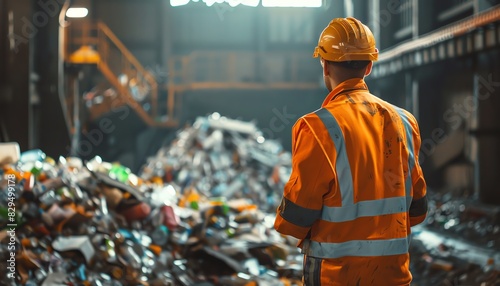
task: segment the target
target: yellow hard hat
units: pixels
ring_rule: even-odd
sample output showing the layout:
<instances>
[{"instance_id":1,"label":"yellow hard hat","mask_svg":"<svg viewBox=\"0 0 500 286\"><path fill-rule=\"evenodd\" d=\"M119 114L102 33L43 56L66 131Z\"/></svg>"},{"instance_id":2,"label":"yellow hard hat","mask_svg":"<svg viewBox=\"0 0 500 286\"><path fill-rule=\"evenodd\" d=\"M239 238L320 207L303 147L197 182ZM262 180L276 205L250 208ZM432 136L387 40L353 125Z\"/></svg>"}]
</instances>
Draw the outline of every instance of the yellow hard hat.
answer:
<instances>
[{"instance_id":1,"label":"yellow hard hat","mask_svg":"<svg viewBox=\"0 0 500 286\"><path fill-rule=\"evenodd\" d=\"M356 19L351 17L347 18L339 18L333 19L323 31L319 39L318 45L315 49L313 56L314 57L322 56L320 57L326 60L335 62L352 61L362 61L366 60L370 61L374 61L378 60L378 51L376 48L375 38L369 28Z\"/></svg>"}]
</instances>

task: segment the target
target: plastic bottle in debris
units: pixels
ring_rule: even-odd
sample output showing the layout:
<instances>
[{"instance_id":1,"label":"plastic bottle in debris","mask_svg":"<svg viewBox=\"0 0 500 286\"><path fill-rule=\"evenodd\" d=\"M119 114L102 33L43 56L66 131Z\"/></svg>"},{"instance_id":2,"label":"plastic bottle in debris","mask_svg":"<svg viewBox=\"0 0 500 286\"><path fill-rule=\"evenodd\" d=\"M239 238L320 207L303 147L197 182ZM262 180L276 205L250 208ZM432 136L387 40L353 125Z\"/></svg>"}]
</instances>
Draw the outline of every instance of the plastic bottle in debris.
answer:
<instances>
[{"instance_id":1,"label":"plastic bottle in debris","mask_svg":"<svg viewBox=\"0 0 500 286\"><path fill-rule=\"evenodd\" d=\"M187 189L179 202L179 205L183 207L189 207L195 210L199 210L199 202L200 196L198 192L195 188L191 188Z\"/></svg>"},{"instance_id":2,"label":"plastic bottle in debris","mask_svg":"<svg viewBox=\"0 0 500 286\"><path fill-rule=\"evenodd\" d=\"M213 197L215 198L211 198L210 204L214 206L216 206L220 207L223 215L228 215L230 210L229 205L228 207L227 199L224 197Z\"/></svg>"},{"instance_id":3,"label":"plastic bottle in debris","mask_svg":"<svg viewBox=\"0 0 500 286\"><path fill-rule=\"evenodd\" d=\"M109 176L114 179L119 181L123 183L126 183L128 180L129 176L131 172L128 168L118 164L113 164L109 172Z\"/></svg>"},{"instance_id":4,"label":"plastic bottle in debris","mask_svg":"<svg viewBox=\"0 0 500 286\"><path fill-rule=\"evenodd\" d=\"M35 183L35 178L36 174L32 172L24 172L23 174L23 178L20 183L20 184L23 188L24 191L31 191ZM36 169L35 168L34 166L32 170Z\"/></svg>"},{"instance_id":5,"label":"plastic bottle in debris","mask_svg":"<svg viewBox=\"0 0 500 286\"><path fill-rule=\"evenodd\" d=\"M38 149L32 149L34 150L29 150L22 153L19 161L22 163L28 163L37 161L41 162L45 160L46 156L46 155L42 150Z\"/></svg>"}]
</instances>

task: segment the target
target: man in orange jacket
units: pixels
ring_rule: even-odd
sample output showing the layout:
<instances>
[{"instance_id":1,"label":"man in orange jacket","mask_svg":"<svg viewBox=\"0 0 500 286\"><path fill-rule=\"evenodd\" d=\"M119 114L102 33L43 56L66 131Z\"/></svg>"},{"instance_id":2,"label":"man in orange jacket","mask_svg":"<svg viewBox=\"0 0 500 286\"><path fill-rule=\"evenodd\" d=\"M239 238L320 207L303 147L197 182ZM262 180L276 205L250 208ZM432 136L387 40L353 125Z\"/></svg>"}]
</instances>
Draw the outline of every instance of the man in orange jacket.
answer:
<instances>
[{"instance_id":1,"label":"man in orange jacket","mask_svg":"<svg viewBox=\"0 0 500 286\"><path fill-rule=\"evenodd\" d=\"M379 59L373 35L369 28L354 18L338 18L331 21L321 35L313 57L320 57L325 83L330 92L324 101L321 109L300 118L293 127L292 148L292 174L285 187L282 201L277 210L275 228L278 232L298 238L304 257L304 268L303 277L305 285L409 285L412 279L409 267L409 247L411 227L425 220L427 211L426 184L417 158L421 142L417 121L409 112L385 102L370 93L363 79L371 73L373 61Z\"/></svg>"}]
</instances>

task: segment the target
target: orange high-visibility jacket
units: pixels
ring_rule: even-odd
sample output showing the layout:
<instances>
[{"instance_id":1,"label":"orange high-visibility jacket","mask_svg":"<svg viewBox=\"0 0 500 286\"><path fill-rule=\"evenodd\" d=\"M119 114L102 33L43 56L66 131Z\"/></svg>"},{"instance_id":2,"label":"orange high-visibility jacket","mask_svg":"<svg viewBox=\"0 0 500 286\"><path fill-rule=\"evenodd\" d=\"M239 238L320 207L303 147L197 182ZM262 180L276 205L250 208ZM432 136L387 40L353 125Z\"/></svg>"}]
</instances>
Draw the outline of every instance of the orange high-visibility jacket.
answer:
<instances>
[{"instance_id":1,"label":"orange high-visibility jacket","mask_svg":"<svg viewBox=\"0 0 500 286\"><path fill-rule=\"evenodd\" d=\"M426 184L417 158L421 142L418 125L415 118L408 112L392 105L369 93L367 86L362 79L350 79L340 84L326 98L321 109L300 118L293 127L292 148L292 174L285 187L282 201L277 210L275 229L280 233L300 238L299 246L304 254L304 278L307 285L409 285L412 278L409 268L409 245L410 227L420 223L425 219L427 211Z\"/></svg>"}]
</instances>

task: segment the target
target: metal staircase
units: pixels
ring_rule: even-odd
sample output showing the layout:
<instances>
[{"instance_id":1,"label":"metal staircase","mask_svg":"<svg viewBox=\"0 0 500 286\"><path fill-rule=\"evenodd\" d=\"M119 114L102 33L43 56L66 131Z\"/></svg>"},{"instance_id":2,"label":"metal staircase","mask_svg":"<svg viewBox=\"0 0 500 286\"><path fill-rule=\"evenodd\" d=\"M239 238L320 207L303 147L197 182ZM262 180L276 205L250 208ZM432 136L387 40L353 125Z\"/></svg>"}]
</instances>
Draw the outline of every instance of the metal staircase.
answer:
<instances>
[{"instance_id":1,"label":"metal staircase","mask_svg":"<svg viewBox=\"0 0 500 286\"><path fill-rule=\"evenodd\" d=\"M159 98L158 84L154 76L148 71L141 64L110 29L107 25L101 22L85 22L72 22L65 28L64 41L64 59L67 64L76 66L81 65L95 65L100 72L115 90L113 102L109 108L127 104L149 127L176 127L178 123L173 114L174 108L167 106L160 106L160 101L166 104L174 104L173 99ZM100 112L105 113L112 111L105 108ZM70 121L68 126L73 127ZM69 98L68 102L73 101Z\"/></svg>"}]
</instances>

